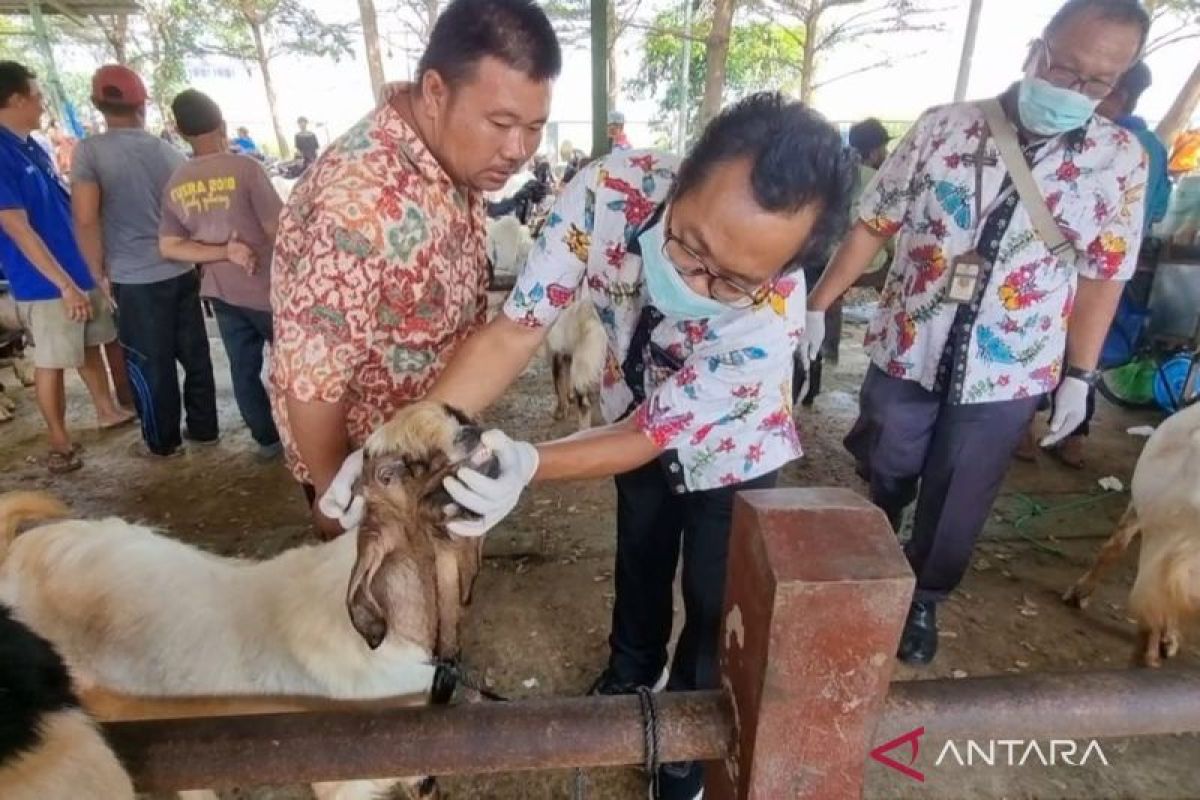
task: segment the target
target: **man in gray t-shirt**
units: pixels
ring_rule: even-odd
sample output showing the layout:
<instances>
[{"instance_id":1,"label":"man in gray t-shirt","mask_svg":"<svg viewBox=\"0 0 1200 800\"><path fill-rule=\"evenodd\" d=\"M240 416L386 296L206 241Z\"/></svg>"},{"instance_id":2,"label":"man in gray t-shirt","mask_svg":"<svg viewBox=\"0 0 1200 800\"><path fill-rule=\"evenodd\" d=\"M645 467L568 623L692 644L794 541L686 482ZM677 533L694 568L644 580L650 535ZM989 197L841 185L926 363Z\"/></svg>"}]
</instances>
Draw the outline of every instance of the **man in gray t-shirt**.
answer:
<instances>
[{"instance_id":1,"label":"man in gray t-shirt","mask_svg":"<svg viewBox=\"0 0 1200 800\"><path fill-rule=\"evenodd\" d=\"M158 246L163 190L174 170L187 160L176 148L145 130L146 90L138 75L122 65L101 66L92 79L92 101L105 117L108 132L82 140L77 147L71 169L72 207L77 239L94 276L116 304L120 341L126 353L134 398L142 422L143 454L164 457L181 452L181 399L175 363L179 361L185 369L182 407L186 411L187 439L202 444L218 440L215 384L199 293L199 279L195 265L163 258Z\"/></svg>"}]
</instances>

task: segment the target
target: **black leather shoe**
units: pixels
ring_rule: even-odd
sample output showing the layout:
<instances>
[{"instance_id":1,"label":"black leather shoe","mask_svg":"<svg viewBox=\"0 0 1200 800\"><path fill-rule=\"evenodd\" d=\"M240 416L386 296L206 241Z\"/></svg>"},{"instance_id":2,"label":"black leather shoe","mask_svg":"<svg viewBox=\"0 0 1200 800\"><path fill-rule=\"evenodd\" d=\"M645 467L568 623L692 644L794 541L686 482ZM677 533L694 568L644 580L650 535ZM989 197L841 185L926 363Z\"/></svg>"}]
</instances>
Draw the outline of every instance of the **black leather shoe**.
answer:
<instances>
[{"instance_id":1,"label":"black leather shoe","mask_svg":"<svg viewBox=\"0 0 1200 800\"><path fill-rule=\"evenodd\" d=\"M636 694L638 685L622 680L610 666L605 669L592 685L588 692L588 696L607 696Z\"/></svg>"},{"instance_id":2,"label":"black leather shoe","mask_svg":"<svg viewBox=\"0 0 1200 800\"><path fill-rule=\"evenodd\" d=\"M937 652L938 638L936 619L936 603L929 601L914 601L909 610L897 655L900 660L908 664L919 665L929 664L934 658Z\"/></svg>"}]
</instances>

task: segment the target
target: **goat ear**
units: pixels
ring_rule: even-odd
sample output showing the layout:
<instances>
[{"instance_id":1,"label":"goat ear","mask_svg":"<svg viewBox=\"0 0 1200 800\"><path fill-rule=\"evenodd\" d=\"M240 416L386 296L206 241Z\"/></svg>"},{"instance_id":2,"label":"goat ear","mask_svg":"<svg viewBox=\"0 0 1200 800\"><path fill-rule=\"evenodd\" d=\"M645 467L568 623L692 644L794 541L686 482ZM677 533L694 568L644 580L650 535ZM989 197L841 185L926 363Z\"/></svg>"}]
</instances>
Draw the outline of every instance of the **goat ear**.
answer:
<instances>
[{"instance_id":1,"label":"goat ear","mask_svg":"<svg viewBox=\"0 0 1200 800\"><path fill-rule=\"evenodd\" d=\"M373 527L368 528L368 520L364 520L358 532L358 555L352 572L348 589L347 604L352 624L371 649L377 649L386 636L388 627L385 598L378 595L375 579L389 550L380 532Z\"/></svg>"}]
</instances>

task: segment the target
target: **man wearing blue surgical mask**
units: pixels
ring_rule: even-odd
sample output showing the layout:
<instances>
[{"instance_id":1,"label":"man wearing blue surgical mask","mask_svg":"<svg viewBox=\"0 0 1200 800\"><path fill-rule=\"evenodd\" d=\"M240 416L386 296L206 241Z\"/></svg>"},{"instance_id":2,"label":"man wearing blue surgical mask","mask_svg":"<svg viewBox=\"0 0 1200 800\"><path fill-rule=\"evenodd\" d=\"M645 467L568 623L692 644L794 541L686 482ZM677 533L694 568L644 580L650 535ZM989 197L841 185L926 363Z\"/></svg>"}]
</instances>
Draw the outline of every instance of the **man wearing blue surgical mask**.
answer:
<instances>
[{"instance_id":1,"label":"man wearing blue surgical mask","mask_svg":"<svg viewBox=\"0 0 1200 800\"><path fill-rule=\"evenodd\" d=\"M791 412L792 355L804 325L804 279L798 268L807 247L822 248L841 231L852 185L851 165L835 129L814 112L775 93L760 93L728 108L709 125L685 160L651 150L623 150L595 162L580 172L560 196L501 316L461 346L429 396L477 415L499 398L528 365L560 313L577 298L594 305L609 338L599 406L607 425L567 439L541 444L511 441L497 430L484 434L502 466L497 480L463 469L446 487L459 504L482 515L480 523L450 523L456 535L479 536L509 513L529 482L615 477L617 490L616 592L608 664L592 689L597 694L617 694L656 684L668 662L674 576L682 560L682 592L686 617L666 684L671 691L718 687L718 641L733 497L738 490L772 487L778 470L801 454ZM702 788L699 764L666 765L659 776L660 798L692 800ZM347 486L337 504L349 509L349 465L326 497Z\"/></svg>"},{"instance_id":2,"label":"man wearing blue surgical mask","mask_svg":"<svg viewBox=\"0 0 1200 800\"><path fill-rule=\"evenodd\" d=\"M905 506L917 500L912 536L905 550L918 581L898 656L907 663L929 663L937 649L936 607L961 581L1008 466L1043 396L1053 392L1056 406L1044 444L1051 445L1072 432L1083 419L1102 345L1124 284L1134 271L1142 235L1147 174L1144 153L1132 134L1094 113L1142 52L1149 27L1148 15L1135 0L1070 0L1056 13L1028 55L1025 77L995 102L958 104L930 110L916 124L862 196L858 222L809 296L805 348L819 347L823 311L859 277L888 239L896 238L896 255L866 342L872 363L862 389L860 418L845 441L878 504L899 530ZM1022 190L1014 180L1013 163L1030 179ZM998 137L1012 145L1004 157Z\"/></svg>"}]
</instances>

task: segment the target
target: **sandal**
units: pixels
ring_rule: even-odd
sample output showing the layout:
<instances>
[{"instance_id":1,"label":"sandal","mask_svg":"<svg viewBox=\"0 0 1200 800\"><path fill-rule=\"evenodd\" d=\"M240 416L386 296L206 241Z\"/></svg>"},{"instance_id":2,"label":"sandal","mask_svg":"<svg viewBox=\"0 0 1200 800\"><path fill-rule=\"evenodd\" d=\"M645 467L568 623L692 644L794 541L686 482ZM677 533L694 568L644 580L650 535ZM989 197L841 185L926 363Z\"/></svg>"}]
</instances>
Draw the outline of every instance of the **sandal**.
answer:
<instances>
[{"instance_id":1,"label":"sandal","mask_svg":"<svg viewBox=\"0 0 1200 800\"><path fill-rule=\"evenodd\" d=\"M47 467L50 473L57 475L66 474L80 469L84 465L74 448L72 451L65 453L57 451L50 451L47 460Z\"/></svg>"}]
</instances>

